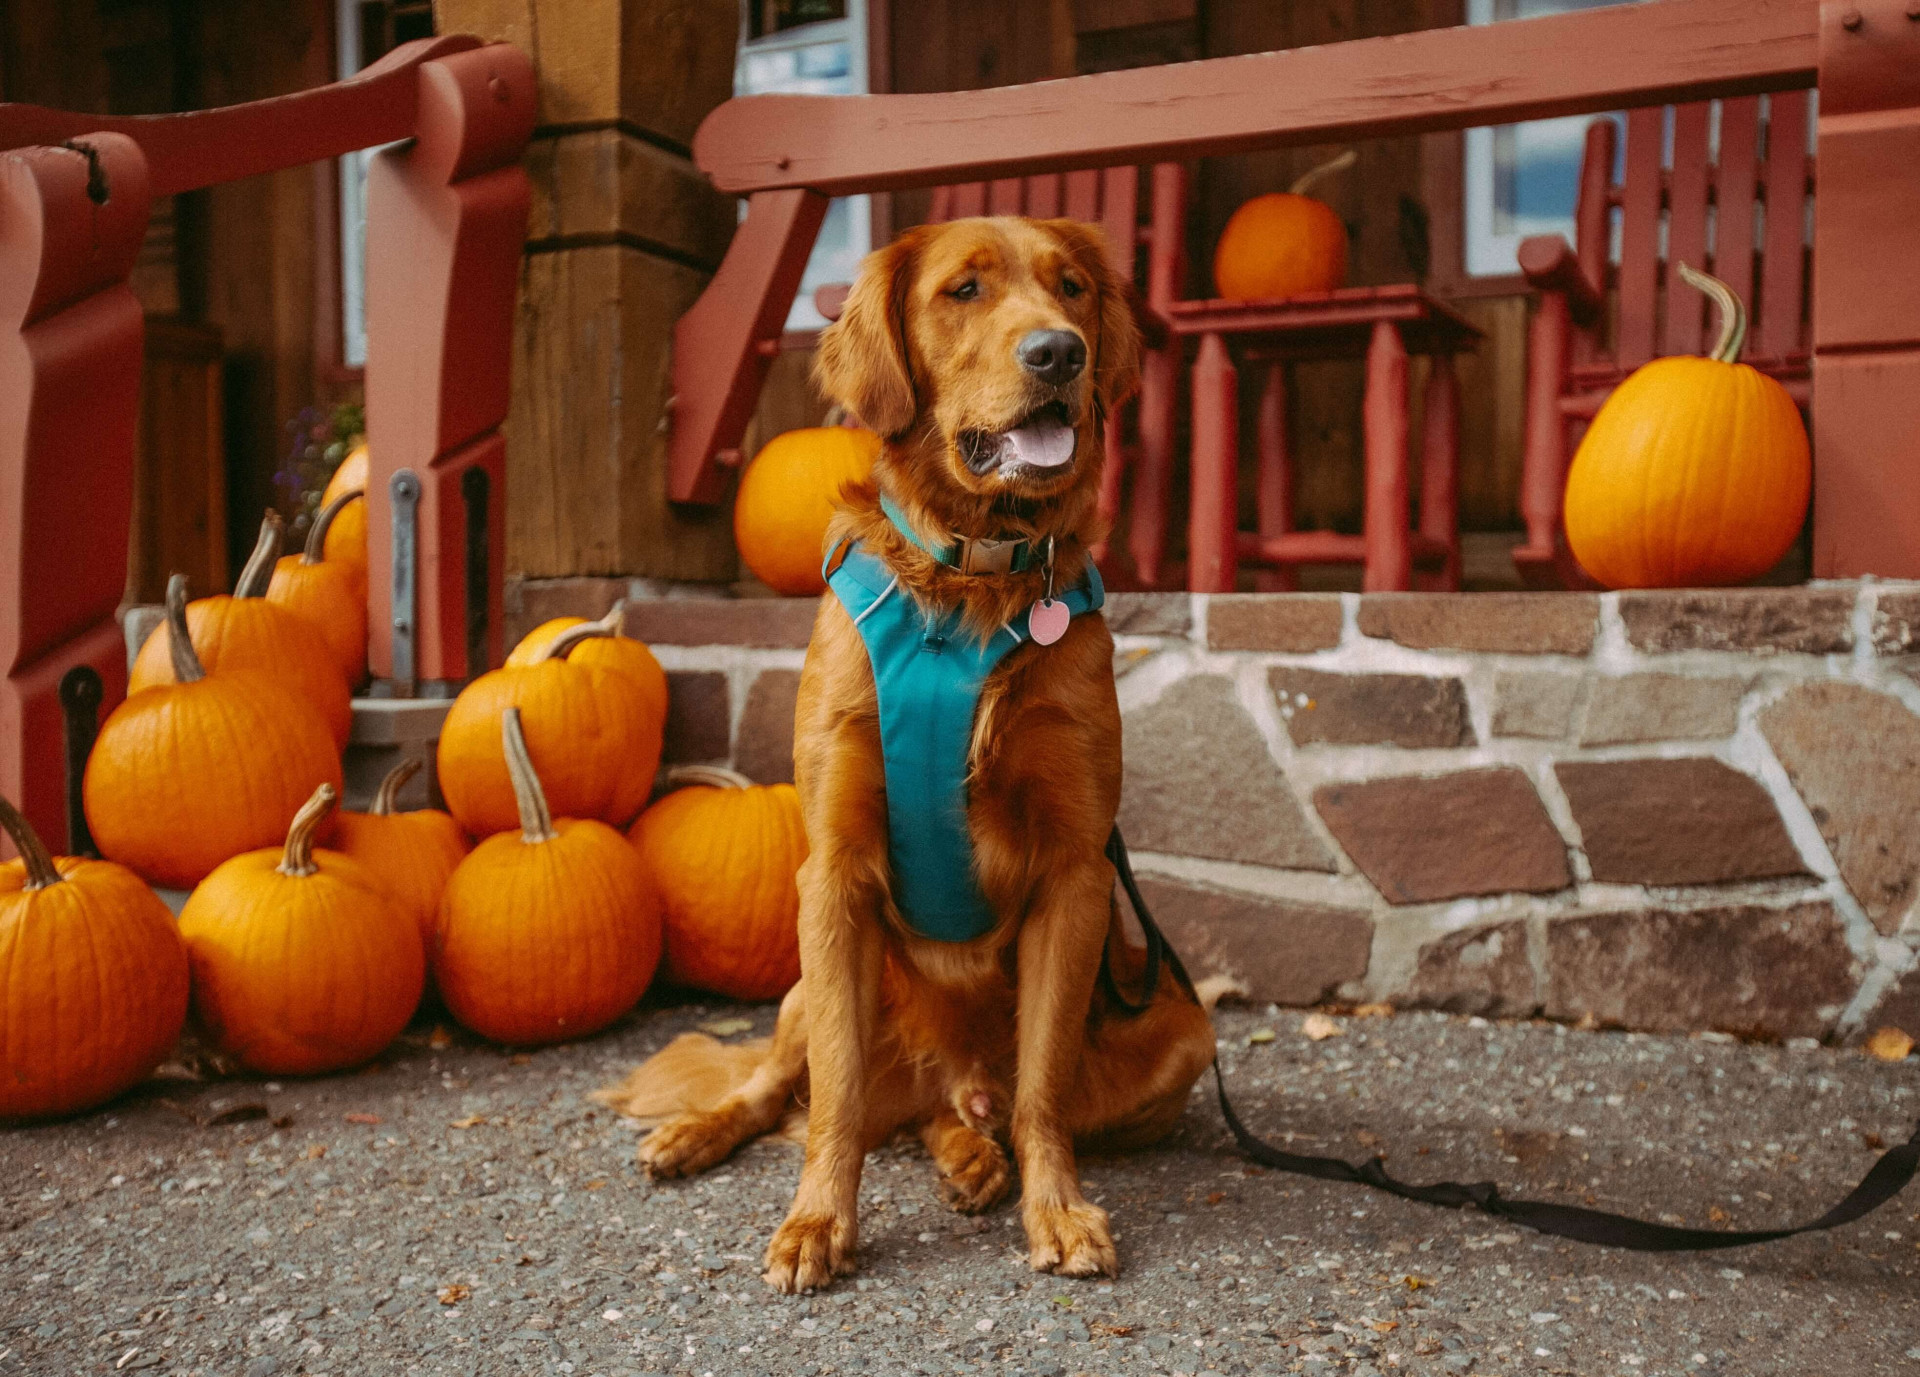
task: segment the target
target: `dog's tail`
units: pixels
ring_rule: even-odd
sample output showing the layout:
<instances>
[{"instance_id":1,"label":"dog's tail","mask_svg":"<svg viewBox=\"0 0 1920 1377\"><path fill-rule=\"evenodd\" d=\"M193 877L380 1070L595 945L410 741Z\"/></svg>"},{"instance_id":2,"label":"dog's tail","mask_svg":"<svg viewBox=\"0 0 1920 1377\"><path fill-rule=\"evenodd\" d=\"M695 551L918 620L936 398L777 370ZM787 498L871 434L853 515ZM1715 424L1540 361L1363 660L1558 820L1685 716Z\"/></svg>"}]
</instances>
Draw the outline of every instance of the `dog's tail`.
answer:
<instances>
[{"instance_id":1,"label":"dog's tail","mask_svg":"<svg viewBox=\"0 0 1920 1377\"><path fill-rule=\"evenodd\" d=\"M760 1038L737 1043L723 1043L703 1033L687 1033L679 1036L617 1083L592 1092L590 1097L626 1117L651 1125L681 1113L710 1112L742 1087L768 1059L772 1039ZM781 1132L804 1143L805 1112L791 1107L781 1125Z\"/></svg>"}]
</instances>

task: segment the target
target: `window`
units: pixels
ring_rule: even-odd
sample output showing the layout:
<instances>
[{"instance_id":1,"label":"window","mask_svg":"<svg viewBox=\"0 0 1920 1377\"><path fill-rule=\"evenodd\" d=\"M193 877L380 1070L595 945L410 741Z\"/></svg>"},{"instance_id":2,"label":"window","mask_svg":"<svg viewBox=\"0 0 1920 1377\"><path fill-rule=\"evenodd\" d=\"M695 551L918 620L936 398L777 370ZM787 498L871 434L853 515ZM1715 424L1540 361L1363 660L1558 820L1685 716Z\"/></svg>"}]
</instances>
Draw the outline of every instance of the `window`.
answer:
<instances>
[{"instance_id":1,"label":"window","mask_svg":"<svg viewBox=\"0 0 1920 1377\"><path fill-rule=\"evenodd\" d=\"M735 94L865 94L867 90L866 0L744 0L740 46L734 81ZM828 323L813 309L812 294L819 285L850 282L859 262L872 245L868 197L858 196L832 200L786 323L789 331L816 330Z\"/></svg>"}]
</instances>

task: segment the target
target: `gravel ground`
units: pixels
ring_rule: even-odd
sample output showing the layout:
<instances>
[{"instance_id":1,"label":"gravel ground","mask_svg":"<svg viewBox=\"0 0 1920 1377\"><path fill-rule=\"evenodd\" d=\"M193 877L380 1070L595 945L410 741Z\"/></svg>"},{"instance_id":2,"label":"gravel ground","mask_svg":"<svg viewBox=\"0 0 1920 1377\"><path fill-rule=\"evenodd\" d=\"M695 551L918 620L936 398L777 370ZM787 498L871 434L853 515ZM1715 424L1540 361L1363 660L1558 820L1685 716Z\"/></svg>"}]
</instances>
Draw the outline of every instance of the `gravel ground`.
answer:
<instances>
[{"instance_id":1,"label":"gravel ground","mask_svg":"<svg viewBox=\"0 0 1920 1377\"><path fill-rule=\"evenodd\" d=\"M824 1295L780 1299L757 1279L757 1260L797 1178L797 1149L762 1141L704 1180L652 1187L632 1167L635 1130L584 1096L683 1029L724 1016L770 1029L773 1009L650 1005L593 1042L517 1056L421 1023L373 1069L311 1082L160 1079L107 1111L62 1125L0 1132L0 1373L174 1372L243 1377L301 1373L615 1374L1028 1373L1601 1374L1920 1373L1920 1190L1838 1233L1712 1256L1646 1258L1572 1245L1353 1188L1264 1173L1235 1156L1204 1088L1164 1150L1084 1166L1089 1194L1113 1212L1125 1273L1118 1281L1066 1282L1027 1270L1014 1207L966 1220L945 1211L918 1145L892 1145L871 1159L863 1192L863 1271ZM1224 1010L1220 1040L1243 1113L1301 1150L1359 1157L1380 1149L1411 1179L1495 1177L1511 1190L1747 1228L1814 1214L1852 1185L1880 1145L1912 1130L1918 1059L1890 1067L1852 1051L1575 1031L1432 1015L1339 1019L1340 1036L1308 1041L1297 1012Z\"/></svg>"}]
</instances>

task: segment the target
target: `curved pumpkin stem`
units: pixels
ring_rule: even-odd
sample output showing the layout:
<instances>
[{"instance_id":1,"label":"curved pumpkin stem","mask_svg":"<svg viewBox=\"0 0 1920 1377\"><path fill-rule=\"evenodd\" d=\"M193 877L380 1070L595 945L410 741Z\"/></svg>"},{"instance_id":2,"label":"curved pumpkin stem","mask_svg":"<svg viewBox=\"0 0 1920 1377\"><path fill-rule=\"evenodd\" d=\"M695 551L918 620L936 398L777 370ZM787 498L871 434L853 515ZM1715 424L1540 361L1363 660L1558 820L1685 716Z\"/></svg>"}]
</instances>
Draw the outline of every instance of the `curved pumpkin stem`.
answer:
<instances>
[{"instance_id":1,"label":"curved pumpkin stem","mask_svg":"<svg viewBox=\"0 0 1920 1377\"><path fill-rule=\"evenodd\" d=\"M171 663L175 680L182 684L198 682L206 677L205 670L191 642L186 615L188 596L188 580L186 574L176 573L169 578L165 601L167 630Z\"/></svg>"},{"instance_id":2,"label":"curved pumpkin stem","mask_svg":"<svg viewBox=\"0 0 1920 1377\"><path fill-rule=\"evenodd\" d=\"M742 774L729 768L706 765L684 765L672 767L666 777L670 786L697 785L730 789L743 789L755 787L754 782Z\"/></svg>"},{"instance_id":3,"label":"curved pumpkin stem","mask_svg":"<svg viewBox=\"0 0 1920 1377\"><path fill-rule=\"evenodd\" d=\"M1737 362L1743 349L1748 330L1747 308L1733 288L1723 281L1683 263L1678 266L1678 273L1682 280L1706 294L1717 306L1720 328L1718 337L1709 358L1726 363Z\"/></svg>"},{"instance_id":4,"label":"curved pumpkin stem","mask_svg":"<svg viewBox=\"0 0 1920 1377\"><path fill-rule=\"evenodd\" d=\"M377 816L390 816L400 811L396 806L399 792L423 767L423 761L416 756L401 760L384 778L379 786L369 812Z\"/></svg>"},{"instance_id":5,"label":"curved pumpkin stem","mask_svg":"<svg viewBox=\"0 0 1920 1377\"><path fill-rule=\"evenodd\" d=\"M1333 158L1309 170L1294 181L1289 188L1289 194L1304 196L1321 180L1352 167L1357 161L1357 153L1352 149L1348 149Z\"/></svg>"},{"instance_id":6,"label":"curved pumpkin stem","mask_svg":"<svg viewBox=\"0 0 1920 1377\"><path fill-rule=\"evenodd\" d=\"M25 817L4 796L0 796L0 825L13 842L25 867L26 881L22 889L31 892L63 881L49 851Z\"/></svg>"},{"instance_id":7,"label":"curved pumpkin stem","mask_svg":"<svg viewBox=\"0 0 1920 1377\"><path fill-rule=\"evenodd\" d=\"M562 658L577 645L585 640L603 637L618 637L624 618L625 598L617 600L601 619L582 623L560 632L548 645L535 663Z\"/></svg>"},{"instance_id":8,"label":"curved pumpkin stem","mask_svg":"<svg viewBox=\"0 0 1920 1377\"><path fill-rule=\"evenodd\" d=\"M319 870L312 858L315 833L337 803L337 792L332 784L322 782L297 813L289 828L280 865L276 867L277 873L297 878L310 876Z\"/></svg>"},{"instance_id":9,"label":"curved pumpkin stem","mask_svg":"<svg viewBox=\"0 0 1920 1377\"><path fill-rule=\"evenodd\" d=\"M527 749L521 724L520 709L513 707L503 712L502 731L506 762L521 818L523 843L538 844L553 840L557 836L543 790Z\"/></svg>"},{"instance_id":10,"label":"curved pumpkin stem","mask_svg":"<svg viewBox=\"0 0 1920 1377\"><path fill-rule=\"evenodd\" d=\"M352 501L364 498L365 488L356 488L342 493L324 507L317 515L308 533L301 562L307 566L323 562L326 535L335 518L342 509Z\"/></svg>"},{"instance_id":11,"label":"curved pumpkin stem","mask_svg":"<svg viewBox=\"0 0 1920 1377\"><path fill-rule=\"evenodd\" d=\"M259 598L265 596L283 541L284 523L279 513L270 509L264 516L256 546L236 581L233 596L237 598Z\"/></svg>"}]
</instances>

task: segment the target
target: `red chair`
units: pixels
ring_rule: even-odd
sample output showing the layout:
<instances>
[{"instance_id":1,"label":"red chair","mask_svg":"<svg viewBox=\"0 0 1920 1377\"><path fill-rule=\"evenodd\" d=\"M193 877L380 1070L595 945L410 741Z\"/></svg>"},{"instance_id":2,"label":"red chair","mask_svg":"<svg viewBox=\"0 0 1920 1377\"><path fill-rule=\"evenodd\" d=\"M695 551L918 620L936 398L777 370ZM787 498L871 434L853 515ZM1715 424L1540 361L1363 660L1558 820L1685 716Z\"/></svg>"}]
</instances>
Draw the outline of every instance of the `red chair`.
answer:
<instances>
[{"instance_id":1,"label":"red chair","mask_svg":"<svg viewBox=\"0 0 1920 1377\"><path fill-rule=\"evenodd\" d=\"M1628 113L1624 180L1612 182L1617 132L1613 120L1598 120L1587 130L1573 246L1559 235L1529 237L1518 250L1519 264L1538 296L1530 331L1521 507L1528 540L1513 556L1524 581L1536 587L1590 586L1560 534L1568 457L1605 398L1634 369L1660 355L1699 354L1706 344L1706 299L1677 278L1681 263L1704 268L1730 284L1749 305L1753 321L1745 362L1780 380L1805 410L1811 398L1806 226L1815 170L1808 149L1808 96L1798 91L1753 97L1720 101L1717 160L1710 142L1712 102L1634 109ZM1619 263L1611 262L1612 212L1620 210ZM1672 119L1671 160L1662 159L1668 109Z\"/></svg>"}]
</instances>

